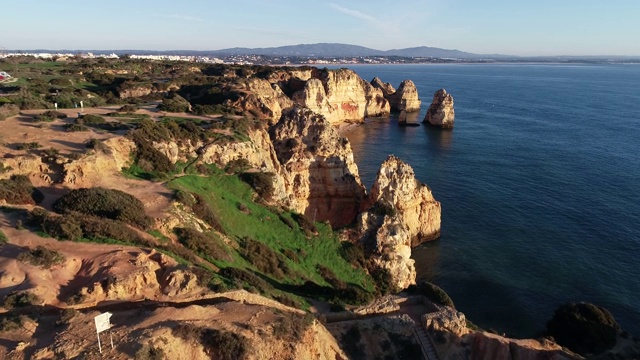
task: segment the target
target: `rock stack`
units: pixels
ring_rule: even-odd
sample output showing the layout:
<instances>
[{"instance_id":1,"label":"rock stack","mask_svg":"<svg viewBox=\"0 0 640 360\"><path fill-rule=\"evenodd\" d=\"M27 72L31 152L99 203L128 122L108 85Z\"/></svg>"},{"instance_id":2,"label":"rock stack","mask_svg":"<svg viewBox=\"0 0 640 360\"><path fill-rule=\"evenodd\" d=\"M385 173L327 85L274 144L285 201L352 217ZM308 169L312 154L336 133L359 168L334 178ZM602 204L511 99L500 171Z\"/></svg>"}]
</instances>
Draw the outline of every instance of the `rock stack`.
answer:
<instances>
[{"instance_id":1,"label":"rock stack","mask_svg":"<svg viewBox=\"0 0 640 360\"><path fill-rule=\"evenodd\" d=\"M453 128L455 115L454 110L454 101L452 96L444 89L441 89L435 92L432 103L429 108L425 117L422 123L428 123L432 125L447 129Z\"/></svg>"}]
</instances>

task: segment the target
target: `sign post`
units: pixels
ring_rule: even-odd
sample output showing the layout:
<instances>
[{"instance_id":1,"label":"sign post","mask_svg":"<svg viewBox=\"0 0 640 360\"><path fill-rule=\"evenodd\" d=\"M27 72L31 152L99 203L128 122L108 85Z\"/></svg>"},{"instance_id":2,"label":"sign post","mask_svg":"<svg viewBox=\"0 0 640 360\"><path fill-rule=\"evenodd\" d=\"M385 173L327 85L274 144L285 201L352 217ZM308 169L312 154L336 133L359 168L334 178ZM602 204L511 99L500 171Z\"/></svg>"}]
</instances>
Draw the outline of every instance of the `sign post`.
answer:
<instances>
[{"instance_id":1,"label":"sign post","mask_svg":"<svg viewBox=\"0 0 640 360\"><path fill-rule=\"evenodd\" d=\"M100 334L102 332L110 329L111 327L110 321L111 313L107 312L97 316L94 318L97 334L100 353L102 353ZM113 343L113 339L109 330L112 350L114 348Z\"/></svg>"}]
</instances>

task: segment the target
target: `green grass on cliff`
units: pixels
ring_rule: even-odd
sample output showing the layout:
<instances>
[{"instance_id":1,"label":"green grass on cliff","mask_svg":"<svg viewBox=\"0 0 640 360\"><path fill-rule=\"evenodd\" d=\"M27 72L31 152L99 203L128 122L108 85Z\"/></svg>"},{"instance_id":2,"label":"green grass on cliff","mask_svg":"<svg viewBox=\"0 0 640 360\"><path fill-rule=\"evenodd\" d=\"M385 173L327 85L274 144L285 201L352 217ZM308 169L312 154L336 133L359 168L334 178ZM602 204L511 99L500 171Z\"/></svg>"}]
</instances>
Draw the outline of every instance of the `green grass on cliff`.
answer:
<instances>
[{"instance_id":1,"label":"green grass on cliff","mask_svg":"<svg viewBox=\"0 0 640 360\"><path fill-rule=\"evenodd\" d=\"M356 269L341 256L341 243L328 224L317 223L318 235L307 237L304 230L299 227L293 219L294 214L286 212L282 213L254 202L252 189L235 175L228 175L214 167L209 176L189 175L177 178L169 182L168 186L176 190L197 194L206 201L207 205L218 220L224 233L238 244L232 252L230 261L212 260L214 264L221 268L231 267L241 269L257 275L273 285L277 289L305 295L310 292L317 293L317 288L309 287L310 282L325 288L334 288L320 273L318 269L323 267L331 270L339 281L346 283L348 288L361 289L362 293L371 294L375 291L370 277L361 269ZM252 240L264 244L281 260L286 275L279 277L267 272L258 265L250 261L247 254L241 255L242 244Z\"/></svg>"}]
</instances>

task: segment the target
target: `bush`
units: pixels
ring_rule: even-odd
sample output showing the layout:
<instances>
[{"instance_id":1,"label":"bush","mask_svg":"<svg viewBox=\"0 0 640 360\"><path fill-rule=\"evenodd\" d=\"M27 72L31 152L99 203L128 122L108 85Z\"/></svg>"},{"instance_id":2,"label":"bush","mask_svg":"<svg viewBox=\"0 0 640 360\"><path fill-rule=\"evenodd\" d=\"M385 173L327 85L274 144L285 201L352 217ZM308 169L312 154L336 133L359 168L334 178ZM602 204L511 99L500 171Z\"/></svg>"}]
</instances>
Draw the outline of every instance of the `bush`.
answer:
<instances>
[{"instance_id":1,"label":"bush","mask_svg":"<svg viewBox=\"0 0 640 360\"><path fill-rule=\"evenodd\" d=\"M312 325L315 319L313 315L306 313L308 314L301 315L289 313L284 313L272 324L273 334L276 339L283 340L294 343L298 343L303 337L308 328Z\"/></svg>"},{"instance_id":2,"label":"bush","mask_svg":"<svg viewBox=\"0 0 640 360\"><path fill-rule=\"evenodd\" d=\"M327 267L317 263L316 267L321 277L328 283L332 286L337 289L343 289L347 287L347 284L343 281L339 280L333 271Z\"/></svg>"},{"instance_id":3,"label":"bush","mask_svg":"<svg viewBox=\"0 0 640 360\"><path fill-rule=\"evenodd\" d=\"M48 269L55 265L63 263L65 261L65 257L57 251L48 249L40 245L26 252L20 253L17 258L19 261L30 263L31 265Z\"/></svg>"},{"instance_id":4,"label":"bush","mask_svg":"<svg viewBox=\"0 0 640 360\"><path fill-rule=\"evenodd\" d=\"M3 104L0 108L0 121L19 114L20 108L17 106L13 104Z\"/></svg>"},{"instance_id":5,"label":"bush","mask_svg":"<svg viewBox=\"0 0 640 360\"><path fill-rule=\"evenodd\" d=\"M260 293L267 293L274 289L271 285L261 278L245 270L231 267L227 267L220 270L219 274L224 277L230 280L233 286L240 289L244 288L250 291L253 290Z\"/></svg>"},{"instance_id":6,"label":"bush","mask_svg":"<svg viewBox=\"0 0 640 360\"><path fill-rule=\"evenodd\" d=\"M225 231L218 217L203 197L195 193L191 193L191 196L195 199L191 206L192 210L196 216L211 226L216 230L224 234Z\"/></svg>"},{"instance_id":7,"label":"bush","mask_svg":"<svg viewBox=\"0 0 640 360\"><path fill-rule=\"evenodd\" d=\"M5 234L0 230L0 246L8 243L8 240Z\"/></svg>"},{"instance_id":8,"label":"bush","mask_svg":"<svg viewBox=\"0 0 640 360\"><path fill-rule=\"evenodd\" d=\"M377 293L381 295L394 294L400 291L394 284L393 286L393 280L391 274L388 269L372 266L370 266L369 272L375 284Z\"/></svg>"},{"instance_id":9,"label":"bush","mask_svg":"<svg viewBox=\"0 0 640 360\"><path fill-rule=\"evenodd\" d=\"M547 324L547 334L551 336L561 345L568 348L573 351L582 355L598 354L612 348L616 343L617 334L622 331L611 313L605 309L589 303L569 303L561 306L556 310L553 317Z\"/></svg>"},{"instance_id":10,"label":"bush","mask_svg":"<svg viewBox=\"0 0 640 360\"><path fill-rule=\"evenodd\" d=\"M0 200L4 200L10 204L21 204L34 205L41 202L44 198L44 196L41 191L34 187L28 177L24 175L14 175L9 179L4 179L0 180Z\"/></svg>"},{"instance_id":11,"label":"bush","mask_svg":"<svg viewBox=\"0 0 640 360\"><path fill-rule=\"evenodd\" d=\"M456 308L452 300L445 291L436 285L426 281L419 284L417 288L419 293L424 296L429 300L434 303L443 306L447 306L452 308Z\"/></svg>"},{"instance_id":12,"label":"bush","mask_svg":"<svg viewBox=\"0 0 640 360\"><path fill-rule=\"evenodd\" d=\"M91 114L87 114L85 115L80 116L76 119L76 123L79 124L90 125L94 125L105 124L106 120L102 116Z\"/></svg>"},{"instance_id":13,"label":"bush","mask_svg":"<svg viewBox=\"0 0 640 360\"><path fill-rule=\"evenodd\" d=\"M248 170L251 166L249 162L249 161L244 158L240 158L240 159L233 160L227 163L226 167L225 168L225 172L229 174L237 174L242 173Z\"/></svg>"},{"instance_id":14,"label":"bush","mask_svg":"<svg viewBox=\"0 0 640 360\"><path fill-rule=\"evenodd\" d=\"M0 332L7 332L15 330L24 330L23 328L25 324L29 318L24 315L18 315L9 313L0 314Z\"/></svg>"},{"instance_id":15,"label":"bush","mask_svg":"<svg viewBox=\"0 0 640 360\"><path fill-rule=\"evenodd\" d=\"M306 236L318 235L318 231L315 225L306 216L302 214L298 214L294 213L295 214L292 214L293 219L297 222L301 229L305 232Z\"/></svg>"},{"instance_id":16,"label":"bush","mask_svg":"<svg viewBox=\"0 0 640 360\"><path fill-rule=\"evenodd\" d=\"M171 93L168 97L163 99L161 104L158 105L158 109L162 111L171 112L191 112L191 106L189 102L184 98L176 93Z\"/></svg>"},{"instance_id":17,"label":"bush","mask_svg":"<svg viewBox=\"0 0 640 360\"><path fill-rule=\"evenodd\" d=\"M15 308L28 306L40 304L42 301L38 296L30 292L18 292L14 291L6 296L3 303L3 307L8 310Z\"/></svg>"},{"instance_id":18,"label":"bush","mask_svg":"<svg viewBox=\"0 0 640 360\"><path fill-rule=\"evenodd\" d=\"M225 247L221 242L221 241L212 236L207 236L207 234L199 232L190 228L177 228L176 232L182 244L189 249L217 260L230 261L232 259Z\"/></svg>"},{"instance_id":19,"label":"bush","mask_svg":"<svg viewBox=\"0 0 640 360\"><path fill-rule=\"evenodd\" d=\"M86 126L78 124L66 124L64 127L66 132L78 132L87 131L89 130Z\"/></svg>"},{"instance_id":20,"label":"bush","mask_svg":"<svg viewBox=\"0 0 640 360\"><path fill-rule=\"evenodd\" d=\"M111 150L100 140L93 138L86 140L85 147L89 149L93 149L104 153L109 154L111 153Z\"/></svg>"},{"instance_id":21,"label":"bush","mask_svg":"<svg viewBox=\"0 0 640 360\"><path fill-rule=\"evenodd\" d=\"M244 238L241 243L241 249L240 253L252 264L262 272L273 276L276 278L281 279L290 274L290 269L286 264L286 260L284 256L276 252L266 245L258 241L248 238Z\"/></svg>"},{"instance_id":22,"label":"bush","mask_svg":"<svg viewBox=\"0 0 640 360\"><path fill-rule=\"evenodd\" d=\"M122 221L142 229L149 229L153 223L153 219L146 215L143 203L132 195L118 190L96 187L94 188L88 188L72 190L68 193L57 200L53 205L53 209L57 212L62 214L74 211L84 214Z\"/></svg>"},{"instance_id":23,"label":"bush","mask_svg":"<svg viewBox=\"0 0 640 360\"><path fill-rule=\"evenodd\" d=\"M247 339L240 335L230 332L221 330L205 328L200 328L190 324L180 324L172 329L172 334L177 337L185 340L189 342L194 342L202 344L206 352L210 355L214 355L221 360L241 360L247 357L249 346Z\"/></svg>"},{"instance_id":24,"label":"bush","mask_svg":"<svg viewBox=\"0 0 640 360\"><path fill-rule=\"evenodd\" d=\"M361 243L354 244L350 242L341 242L341 256L347 261L353 265L360 268L366 268L366 263L364 249Z\"/></svg>"},{"instance_id":25,"label":"bush","mask_svg":"<svg viewBox=\"0 0 640 360\"><path fill-rule=\"evenodd\" d=\"M250 185L262 199L269 199L272 195L275 189L273 183L275 175L273 173L251 172L245 172L240 175L240 179Z\"/></svg>"},{"instance_id":26,"label":"bush","mask_svg":"<svg viewBox=\"0 0 640 360\"><path fill-rule=\"evenodd\" d=\"M36 149L42 147L42 145L37 142L32 142L28 143L20 143L16 144L16 149L19 150L27 150Z\"/></svg>"},{"instance_id":27,"label":"bush","mask_svg":"<svg viewBox=\"0 0 640 360\"><path fill-rule=\"evenodd\" d=\"M123 106L117 111L120 112L131 113L135 113L138 109L138 107L136 105L128 104Z\"/></svg>"},{"instance_id":28,"label":"bush","mask_svg":"<svg viewBox=\"0 0 640 360\"><path fill-rule=\"evenodd\" d=\"M165 355L163 350L147 344L138 350L135 355L135 360L165 360Z\"/></svg>"}]
</instances>

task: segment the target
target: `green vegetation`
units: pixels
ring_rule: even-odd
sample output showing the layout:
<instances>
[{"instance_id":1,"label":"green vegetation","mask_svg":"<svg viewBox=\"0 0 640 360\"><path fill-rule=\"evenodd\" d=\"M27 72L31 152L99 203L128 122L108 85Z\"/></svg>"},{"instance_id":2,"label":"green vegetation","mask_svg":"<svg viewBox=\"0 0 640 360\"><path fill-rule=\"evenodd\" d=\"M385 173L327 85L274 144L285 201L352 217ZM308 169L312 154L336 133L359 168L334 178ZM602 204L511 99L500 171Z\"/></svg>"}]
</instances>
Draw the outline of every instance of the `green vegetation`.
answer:
<instances>
[{"instance_id":1,"label":"green vegetation","mask_svg":"<svg viewBox=\"0 0 640 360\"><path fill-rule=\"evenodd\" d=\"M134 359L137 360L162 360L166 359L164 352L161 348L158 348L147 344L140 348L136 353Z\"/></svg>"},{"instance_id":2,"label":"green vegetation","mask_svg":"<svg viewBox=\"0 0 640 360\"><path fill-rule=\"evenodd\" d=\"M445 291L436 285L426 281L419 284L417 288L418 292L423 295L429 300L434 303L443 306L448 306L452 308L456 308L452 300Z\"/></svg>"},{"instance_id":3,"label":"green vegetation","mask_svg":"<svg viewBox=\"0 0 640 360\"><path fill-rule=\"evenodd\" d=\"M48 249L45 247L40 245L35 248L23 253L19 254L17 258L19 260L41 268L50 269L52 266L63 263L65 261L65 257L57 251Z\"/></svg>"},{"instance_id":4,"label":"green vegetation","mask_svg":"<svg viewBox=\"0 0 640 360\"><path fill-rule=\"evenodd\" d=\"M184 98L176 93L170 93L167 97L163 99L161 104L158 107L158 109L163 111L170 112L188 112L191 110L191 106L189 102Z\"/></svg>"},{"instance_id":5,"label":"green vegetation","mask_svg":"<svg viewBox=\"0 0 640 360\"><path fill-rule=\"evenodd\" d=\"M0 314L0 332L7 332L16 330L20 330L24 328L24 326L29 319L29 317L22 315L17 315L10 312L6 313Z\"/></svg>"},{"instance_id":6,"label":"green vegetation","mask_svg":"<svg viewBox=\"0 0 640 360\"><path fill-rule=\"evenodd\" d=\"M188 175L169 181L168 186L176 190L177 199L188 206L205 209L193 212L205 218L212 216L220 231L238 244L226 248L233 260L226 261L210 257L213 263L222 269L219 274L223 279L225 287L242 287L275 297L288 293L319 298L338 303L359 304L371 300L374 288L371 279L362 268L355 267L341 256L342 245L328 225L317 224L317 234L310 239L304 229L295 225L297 215L268 208L253 201L252 189L237 176L229 175L210 165L208 177ZM195 247L204 256L203 246Z\"/></svg>"},{"instance_id":7,"label":"green vegetation","mask_svg":"<svg viewBox=\"0 0 640 360\"><path fill-rule=\"evenodd\" d=\"M249 349L249 345L246 338L238 334L222 330L198 327L191 324L180 324L172 329L172 334L177 337L187 341L201 344L209 354L215 354L216 358L222 360L241 360L247 357Z\"/></svg>"},{"instance_id":8,"label":"green vegetation","mask_svg":"<svg viewBox=\"0 0 640 360\"><path fill-rule=\"evenodd\" d=\"M19 143L15 145L16 149L19 150L26 150L37 149L43 146L37 142L31 142L29 143Z\"/></svg>"},{"instance_id":9,"label":"green vegetation","mask_svg":"<svg viewBox=\"0 0 640 360\"><path fill-rule=\"evenodd\" d=\"M77 212L88 215L91 215L124 222L142 229L148 229L152 225L153 221L145 212L143 203L133 196L119 190L96 187L94 188L72 190L56 201L53 205L53 209L57 212L63 214L71 212Z\"/></svg>"},{"instance_id":10,"label":"green vegetation","mask_svg":"<svg viewBox=\"0 0 640 360\"><path fill-rule=\"evenodd\" d=\"M8 243L8 239L4 233L0 230L0 246L1 246Z\"/></svg>"},{"instance_id":11,"label":"green vegetation","mask_svg":"<svg viewBox=\"0 0 640 360\"><path fill-rule=\"evenodd\" d=\"M4 104L0 106L0 121L4 120L8 118L19 114L19 112L20 108L17 106L13 104Z\"/></svg>"},{"instance_id":12,"label":"green vegetation","mask_svg":"<svg viewBox=\"0 0 640 360\"><path fill-rule=\"evenodd\" d=\"M64 119L68 116L67 115L61 112L52 110L50 110L43 113L37 115L33 117L33 122L50 122L56 119Z\"/></svg>"},{"instance_id":13,"label":"green vegetation","mask_svg":"<svg viewBox=\"0 0 640 360\"><path fill-rule=\"evenodd\" d=\"M41 191L34 187L28 177L23 175L14 175L9 179L4 179L0 180L0 200L4 200L9 204L19 204L34 205L41 202L44 198L44 196Z\"/></svg>"},{"instance_id":14,"label":"green vegetation","mask_svg":"<svg viewBox=\"0 0 640 360\"><path fill-rule=\"evenodd\" d=\"M14 291L6 296L3 302L3 307L8 310L15 308L25 307L40 304L42 301L38 296L30 292L23 291L23 292L18 291Z\"/></svg>"},{"instance_id":15,"label":"green vegetation","mask_svg":"<svg viewBox=\"0 0 640 360\"><path fill-rule=\"evenodd\" d=\"M107 123L103 116L91 114L87 114L85 115L79 116L76 121L77 124L84 125L94 125Z\"/></svg>"},{"instance_id":16,"label":"green vegetation","mask_svg":"<svg viewBox=\"0 0 640 360\"><path fill-rule=\"evenodd\" d=\"M555 312L553 317L547 324L547 335L551 336L561 345L566 347L575 352L585 356L598 354L612 348L616 343L617 335L621 330L619 326L611 313L605 309L589 303L568 303L559 307Z\"/></svg>"}]
</instances>

